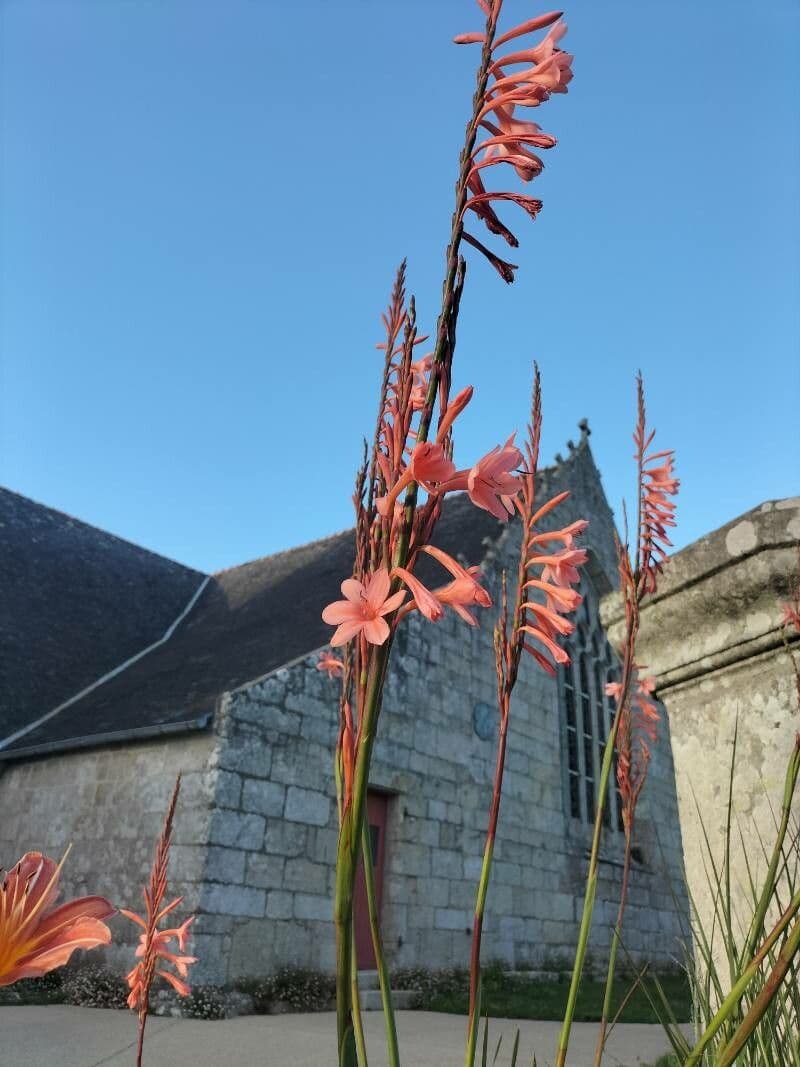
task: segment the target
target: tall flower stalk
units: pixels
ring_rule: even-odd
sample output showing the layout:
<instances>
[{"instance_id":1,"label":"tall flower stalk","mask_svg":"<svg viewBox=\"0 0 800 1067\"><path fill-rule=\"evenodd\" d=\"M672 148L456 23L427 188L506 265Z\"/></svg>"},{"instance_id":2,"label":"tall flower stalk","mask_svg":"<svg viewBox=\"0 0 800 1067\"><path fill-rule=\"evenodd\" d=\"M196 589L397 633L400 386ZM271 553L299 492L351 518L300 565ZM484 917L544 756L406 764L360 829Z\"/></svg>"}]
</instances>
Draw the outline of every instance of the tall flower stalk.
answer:
<instances>
[{"instance_id":1,"label":"tall flower stalk","mask_svg":"<svg viewBox=\"0 0 800 1067\"><path fill-rule=\"evenodd\" d=\"M630 880L636 808L647 777L650 759L650 745L656 741L656 726L659 716L656 706L649 698L655 687L654 678L637 678L635 691L622 710L617 736L617 777L625 842L625 846L618 911L612 935L601 1019L595 1055L595 1067L600 1067L604 1051L612 1005L613 986ZM606 693L619 703L621 684L612 682L606 686Z\"/></svg>"},{"instance_id":2,"label":"tall flower stalk","mask_svg":"<svg viewBox=\"0 0 800 1067\"><path fill-rule=\"evenodd\" d=\"M617 699L617 708L605 748L597 790L596 808L583 908L565 1015L558 1043L555 1067L565 1067L573 1018L588 945L598 881L600 847L605 807L621 722L628 715L635 669L635 651L640 622L640 609L643 598L655 591L670 542L667 530L674 525L675 504L670 498L677 493L679 482L674 476L672 449L649 453L656 432L647 429L643 383L640 375L637 379L637 397L638 415L634 438L637 473L637 502L636 543L633 554L627 544L618 546L620 581L626 621L622 668Z\"/></svg>"},{"instance_id":3,"label":"tall flower stalk","mask_svg":"<svg viewBox=\"0 0 800 1067\"><path fill-rule=\"evenodd\" d=\"M453 462L452 426L473 395L470 386L451 400L450 385L458 315L466 271L462 240L482 253L508 282L515 268L498 257L463 228L468 211L513 247L518 239L498 217L493 204L510 201L535 218L542 202L516 192L486 190L482 174L505 162L526 182L541 170L541 162L528 147L549 148L556 142L535 124L516 119L515 108L539 106L555 92L566 92L572 58L556 45L566 29L557 11L531 20L500 35L496 33L503 0L477 0L486 18L485 31L457 37L457 42L481 44L476 87L461 156L450 236L447 246L442 299L432 352L416 360L416 348L425 340L418 332L413 298L406 303L404 266L399 272L384 321L386 337L381 397L371 454L359 473L356 495L356 559L353 575L341 584L344 599L326 607L323 618L337 627L330 644L347 646L353 667L345 672L336 762L340 823L334 908L337 960L337 1041L340 1067L354 1067L357 1061L353 1013L353 892L363 827L369 773L393 635L399 622L414 609L434 623L450 608L471 624L477 623L472 608L492 603L474 568L464 567L430 544L446 492L465 489L474 503L503 519L512 514L520 480L513 473L523 457L510 439L468 469L457 471ZM450 573L447 582L434 590L425 589L413 572L421 552L428 552ZM495 53L499 46L549 26L547 36L536 46L501 57ZM438 399L434 439L430 439ZM490 134L479 145L479 133Z\"/></svg>"},{"instance_id":4,"label":"tall flower stalk","mask_svg":"<svg viewBox=\"0 0 800 1067\"><path fill-rule=\"evenodd\" d=\"M188 975L188 968L197 958L184 954L191 924L194 918L190 917L177 927L160 929L161 921L181 904L183 898L179 897L164 905L167 887L168 863L172 837L172 826L182 778L179 773L170 799L161 834L157 843L149 880L143 891L145 909L143 917L125 908L119 911L142 929L135 955L139 961L127 976L130 993L128 999L128 1007L138 1015L138 1030L136 1067L141 1067L150 992L155 976L163 977L181 996L187 996L191 990L185 980ZM173 939L177 943L178 953L167 947ZM162 969L167 963L172 965L177 973Z\"/></svg>"},{"instance_id":5,"label":"tall flower stalk","mask_svg":"<svg viewBox=\"0 0 800 1067\"><path fill-rule=\"evenodd\" d=\"M493 787L483 859L476 900L471 947L468 1022L464 1067L474 1066L481 1010L481 982L480 965L482 933L500 810L512 694L515 686L523 651L527 651L548 674L556 674L556 664L566 665L570 660L558 640L573 631L575 625L564 616L579 607L582 597L571 587L579 581L578 567L586 563L587 551L575 547L574 538L582 533L588 524L585 520L579 520L560 530L539 531L536 524L570 495L562 492L539 508L536 502L536 481L542 420L540 374L535 367L531 415L525 451L525 467L520 490L514 501L521 519L521 545L514 606L509 620L506 575L502 576L501 610L494 632L494 641L499 719L499 736ZM540 647L534 647L530 640L535 640Z\"/></svg>"}]
</instances>

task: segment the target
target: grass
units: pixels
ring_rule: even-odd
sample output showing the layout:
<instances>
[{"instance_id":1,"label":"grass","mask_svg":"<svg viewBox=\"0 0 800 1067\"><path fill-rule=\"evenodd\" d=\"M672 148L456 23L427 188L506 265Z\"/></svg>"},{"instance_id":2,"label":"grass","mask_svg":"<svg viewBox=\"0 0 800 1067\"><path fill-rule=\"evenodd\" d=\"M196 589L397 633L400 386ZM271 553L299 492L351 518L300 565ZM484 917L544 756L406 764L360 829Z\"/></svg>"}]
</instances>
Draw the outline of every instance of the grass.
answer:
<instances>
[{"instance_id":1,"label":"grass","mask_svg":"<svg viewBox=\"0 0 800 1067\"><path fill-rule=\"evenodd\" d=\"M563 1017L569 988L568 981L544 981L505 974L500 970L489 969L484 972L482 1014L488 1013L490 1017L560 1021ZM574 1017L575 1021L599 1021L601 1017L605 982L587 979L581 985ZM691 1020L691 998L689 984L684 975L661 976L660 981L678 1021L686 1022ZM467 1015L468 998L466 991L437 993L423 1005L426 1010ZM633 1023L659 1023L642 989L637 989L628 1002L619 1021ZM621 979L614 983L614 1012L629 991L631 982Z\"/></svg>"}]
</instances>

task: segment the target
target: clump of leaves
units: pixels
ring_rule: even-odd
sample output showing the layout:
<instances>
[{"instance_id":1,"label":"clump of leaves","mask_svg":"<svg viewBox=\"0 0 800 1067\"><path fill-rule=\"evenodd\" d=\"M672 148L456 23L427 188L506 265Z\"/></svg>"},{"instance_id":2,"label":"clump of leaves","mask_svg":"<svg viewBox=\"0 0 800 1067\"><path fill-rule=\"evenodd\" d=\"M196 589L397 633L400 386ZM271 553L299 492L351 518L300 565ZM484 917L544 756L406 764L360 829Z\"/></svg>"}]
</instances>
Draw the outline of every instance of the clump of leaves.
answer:
<instances>
[{"instance_id":1,"label":"clump of leaves","mask_svg":"<svg viewBox=\"0 0 800 1067\"><path fill-rule=\"evenodd\" d=\"M328 1010L335 995L335 979L330 975L309 969L294 967L285 967L269 977L242 979L236 982L235 987L238 991L248 994L253 1000L254 1011L258 1014L266 1014L273 1005L280 1002L293 1011L308 1012Z\"/></svg>"},{"instance_id":2,"label":"clump of leaves","mask_svg":"<svg viewBox=\"0 0 800 1067\"><path fill-rule=\"evenodd\" d=\"M60 969L36 978L21 979L12 985L0 988L0 1005L35 1004L64 1003L63 980L63 973Z\"/></svg>"},{"instance_id":3,"label":"clump of leaves","mask_svg":"<svg viewBox=\"0 0 800 1067\"><path fill-rule=\"evenodd\" d=\"M123 1009L127 1007L128 988L124 978L111 971L96 966L86 965L64 971L61 988L61 996L62 1002L73 1006Z\"/></svg>"},{"instance_id":4,"label":"clump of leaves","mask_svg":"<svg viewBox=\"0 0 800 1067\"><path fill-rule=\"evenodd\" d=\"M416 967L399 969L392 976L392 988L400 990L416 990L419 995L414 1003L415 1007L423 1006L437 996L467 992L469 977L467 969L456 967L433 970Z\"/></svg>"},{"instance_id":5,"label":"clump of leaves","mask_svg":"<svg viewBox=\"0 0 800 1067\"><path fill-rule=\"evenodd\" d=\"M181 1012L185 1017L211 1020L224 1019L227 1015L227 998L224 990L217 986L202 985L193 987L190 992L181 1002Z\"/></svg>"}]
</instances>

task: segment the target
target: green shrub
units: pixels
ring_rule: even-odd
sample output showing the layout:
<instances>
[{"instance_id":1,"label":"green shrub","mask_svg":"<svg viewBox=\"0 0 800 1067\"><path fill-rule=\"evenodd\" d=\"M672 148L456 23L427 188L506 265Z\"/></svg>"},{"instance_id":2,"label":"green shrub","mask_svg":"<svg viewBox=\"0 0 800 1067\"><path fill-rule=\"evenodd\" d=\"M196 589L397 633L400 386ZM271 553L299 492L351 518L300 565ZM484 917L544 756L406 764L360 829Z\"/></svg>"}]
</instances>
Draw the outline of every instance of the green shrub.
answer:
<instances>
[{"instance_id":1,"label":"green shrub","mask_svg":"<svg viewBox=\"0 0 800 1067\"><path fill-rule=\"evenodd\" d=\"M62 971L62 999L64 1003L76 1006L89 1007L126 1009L129 990L125 979L115 973L93 965L84 965Z\"/></svg>"},{"instance_id":2,"label":"green shrub","mask_svg":"<svg viewBox=\"0 0 800 1067\"><path fill-rule=\"evenodd\" d=\"M238 980L235 984L236 989L252 997L255 1013L262 1014L268 1012L272 1005L280 1002L288 1006L292 1011L303 1012L321 1011L329 1009L335 996L335 980L332 976L308 969L293 967L285 967L269 977Z\"/></svg>"},{"instance_id":3,"label":"green shrub","mask_svg":"<svg viewBox=\"0 0 800 1067\"><path fill-rule=\"evenodd\" d=\"M23 979L9 986L0 987L0 1005L29 1004L47 1004L64 1002L63 984L63 974L62 970L55 970L39 978Z\"/></svg>"},{"instance_id":4,"label":"green shrub","mask_svg":"<svg viewBox=\"0 0 800 1067\"><path fill-rule=\"evenodd\" d=\"M414 1007L426 1006L434 997L466 993L468 989L469 972L464 968L449 968L434 970L423 968L402 968L392 974L391 984L393 989L404 990L408 989L418 991L419 995L414 1002Z\"/></svg>"},{"instance_id":5,"label":"green shrub","mask_svg":"<svg viewBox=\"0 0 800 1067\"><path fill-rule=\"evenodd\" d=\"M193 1018L212 1020L223 1019L227 1014L227 1000L224 989L216 986L200 985L192 988L188 996L180 999L180 1009L183 1016Z\"/></svg>"}]
</instances>

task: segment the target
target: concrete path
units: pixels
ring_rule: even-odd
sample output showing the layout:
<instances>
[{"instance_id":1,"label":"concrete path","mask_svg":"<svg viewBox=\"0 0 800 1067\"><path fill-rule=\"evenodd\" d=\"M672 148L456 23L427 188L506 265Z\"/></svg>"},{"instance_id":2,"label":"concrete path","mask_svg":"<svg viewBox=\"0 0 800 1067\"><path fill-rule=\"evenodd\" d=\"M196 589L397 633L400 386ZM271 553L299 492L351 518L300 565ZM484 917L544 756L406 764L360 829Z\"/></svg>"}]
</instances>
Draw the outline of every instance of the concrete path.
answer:
<instances>
[{"instance_id":1,"label":"concrete path","mask_svg":"<svg viewBox=\"0 0 800 1067\"><path fill-rule=\"evenodd\" d=\"M220 1022L149 1017L144 1062L150 1067L335 1067L335 1016L331 1013L273 1016L247 1016ZM0 1066L5 1067L133 1067L136 1019L128 1012L54 1005L45 1007L0 1006ZM397 1017L403 1067L463 1067L464 1018L436 1013L401 1011ZM551 1063L559 1027L558 1023L501 1020L490 1023L490 1060L500 1033L504 1036L497 1067L508 1067L515 1031L521 1029L519 1067L528 1067L534 1051L541 1066ZM612 1067L653 1062L669 1048L661 1030L654 1025L626 1024L617 1027L611 1038L605 1063ZM570 1067L591 1067L596 1030L595 1024L575 1024L569 1060ZM386 1067L382 1015L368 1012L365 1023L371 1067Z\"/></svg>"}]
</instances>

